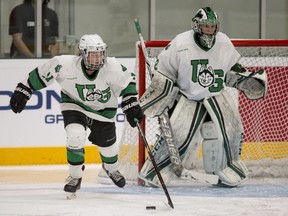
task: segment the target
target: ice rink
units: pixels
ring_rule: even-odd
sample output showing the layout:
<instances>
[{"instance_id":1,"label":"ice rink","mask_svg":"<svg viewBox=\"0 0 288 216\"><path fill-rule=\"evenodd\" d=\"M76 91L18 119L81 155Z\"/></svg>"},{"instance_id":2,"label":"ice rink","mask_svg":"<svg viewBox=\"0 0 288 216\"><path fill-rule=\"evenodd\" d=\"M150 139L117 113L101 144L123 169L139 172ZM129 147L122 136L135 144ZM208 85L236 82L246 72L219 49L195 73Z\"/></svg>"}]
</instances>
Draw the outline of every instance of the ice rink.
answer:
<instances>
[{"instance_id":1,"label":"ice rink","mask_svg":"<svg viewBox=\"0 0 288 216\"><path fill-rule=\"evenodd\" d=\"M272 179L250 179L237 188L219 188L203 184L195 183L188 185L184 183L177 186L174 184L168 187L169 192L175 208L171 209L166 206L167 200L162 188L149 188L137 186L131 183L126 185L124 189L120 189L113 185L101 184L97 182L97 176L100 169L98 165L87 165L85 171L81 189L76 200L67 200L63 188L65 179L68 175L68 167L64 165L60 166L25 166L21 167L7 166L0 167L0 215L7 216L115 216L140 216L144 215L191 216L204 216L209 215L218 216L229 215L233 216L240 215L265 216L284 216L288 215L288 178ZM148 205L156 206L156 210L145 210Z\"/></svg>"}]
</instances>

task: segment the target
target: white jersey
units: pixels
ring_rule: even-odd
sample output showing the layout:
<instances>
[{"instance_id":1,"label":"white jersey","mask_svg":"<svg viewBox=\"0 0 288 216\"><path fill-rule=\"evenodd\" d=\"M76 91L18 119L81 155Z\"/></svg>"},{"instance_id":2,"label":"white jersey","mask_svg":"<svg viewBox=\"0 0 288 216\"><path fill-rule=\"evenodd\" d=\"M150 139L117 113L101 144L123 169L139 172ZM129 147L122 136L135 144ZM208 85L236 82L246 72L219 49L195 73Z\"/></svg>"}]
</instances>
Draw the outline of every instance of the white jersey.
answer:
<instances>
[{"instance_id":1,"label":"white jersey","mask_svg":"<svg viewBox=\"0 0 288 216\"><path fill-rule=\"evenodd\" d=\"M118 97L120 97L123 90L126 89L125 93L137 96L135 80L133 75L113 57L107 57L107 61L102 68L95 72L94 76L89 77L85 71L83 63L82 57L73 55L65 55L52 58L42 65L31 71L26 81L33 90L39 90L51 84L52 84L55 79L61 87L61 110L76 110L82 112L91 118L101 121L114 121L118 105Z\"/></svg>"},{"instance_id":2,"label":"white jersey","mask_svg":"<svg viewBox=\"0 0 288 216\"><path fill-rule=\"evenodd\" d=\"M190 30L176 36L158 56L158 65L156 65L159 72L173 80L173 82L177 84L180 90L188 99L197 100L213 96L218 95L225 86L224 79L227 72L230 71L231 67L239 61L240 55L235 48L230 40L225 34L218 32L216 36L216 41L213 47L209 50L205 50L198 45L194 39L194 30Z\"/></svg>"}]
</instances>

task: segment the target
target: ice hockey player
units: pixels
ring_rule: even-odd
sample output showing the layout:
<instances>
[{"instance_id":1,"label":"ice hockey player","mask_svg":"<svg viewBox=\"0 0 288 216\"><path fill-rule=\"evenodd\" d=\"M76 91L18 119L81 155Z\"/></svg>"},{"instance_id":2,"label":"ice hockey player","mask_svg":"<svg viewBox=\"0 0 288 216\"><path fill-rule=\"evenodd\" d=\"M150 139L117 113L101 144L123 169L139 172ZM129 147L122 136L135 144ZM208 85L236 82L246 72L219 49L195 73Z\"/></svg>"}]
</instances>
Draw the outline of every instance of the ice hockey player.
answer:
<instances>
[{"instance_id":1,"label":"ice hockey player","mask_svg":"<svg viewBox=\"0 0 288 216\"><path fill-rule=\"evenodd\" d=\"M81 36L79 44L79 55L65 55L53 57L45 63L31 71L26 79L18 84L10 100L10 106L15 113L20 113L25 107L26 103L30 98L33 91L40 90L50 85L56 80L61 87L61 107L67 139L67 159L69 166L69 175L64 190L68 194L66 198L73 198L77 190L80 189L84 167L84 145L86 141L87 129L90 128L89 141L98 146L102 162L102 166L106 173L117 186L122 188L126 184L124 176L118 170L118 145L115 144L116 140L116 133L115 120L118 104L117 97L122 97L122 109L125 114L128 121L132 127L136 126L134 122L135 118L140 122L143 116L143 114L137 99L137 94L135 79L135 75L128 71L126 67L119 63L115 57L107 57L107 46L99 35L95 34Z\"/></svg>"},{"instance_id":2,"label":"ice hockey player","mask_svg":"<svg viewBox=\"0 0 288 216\"><path fill-rule=\"evenodd\" d=\"M154 68L154 76L150 85L140 100L140 104L146 116L151 117L159 116L167 107L175 144L178 149L184 168L189 169L193 167L191 156L195 158L199 154L195 151L202 142L203 158L203 168L206 173L219 176L218 186L236 187L248 177L248 171L244 163L240 160L243 132L243 128L237 106L227 90L227 86L236 88L244 93L247 98L254 100L265 97L267 90L267 75L263 69L253 72L247 70L239 63L240 55L235 48L226 34L219 32L219 17L210 7L205 7L198 10L196 14L192 19L192 29L176 36L159 55ZM152 150L164 181L168 184L174 175L172 170L168 152L161 135ZM139 175L147 183L151 185L160 185L150 160L147 159ZM175 89L179 89L178 95L174 98L170 96ZM198 136L202 139L199 143Z\"/></svg>"}]
</instances>

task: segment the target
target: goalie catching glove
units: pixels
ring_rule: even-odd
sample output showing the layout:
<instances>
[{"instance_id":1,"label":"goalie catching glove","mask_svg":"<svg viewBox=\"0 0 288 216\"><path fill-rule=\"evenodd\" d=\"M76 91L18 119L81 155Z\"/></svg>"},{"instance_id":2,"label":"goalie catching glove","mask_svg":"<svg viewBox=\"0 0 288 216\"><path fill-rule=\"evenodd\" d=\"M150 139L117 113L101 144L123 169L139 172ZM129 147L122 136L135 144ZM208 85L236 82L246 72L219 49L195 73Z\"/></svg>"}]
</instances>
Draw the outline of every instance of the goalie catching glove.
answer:
<instances>
[{"instance_id":1,"label":"goalie catching glove","mask_svg":"<svg viewBox=\"0 0 288 216\"><path fill-rule=\"evenodd\" d=\"M141 108L136 98L134 97L132 97L127 100L122 101L122 109L126 116L127 120L129 123L131 127L136 127L136 124L134 119L137 119L140 123L143 117L143 113Z\"/></svg>"},{"instance_id":2,"label":"goalie catching glove","mask_svg":"<svg viewBox=\"0 0 288 216\"><path fill-rule=\"evenodd\" d=\"M31 98L32 92L32 90L28 87L21 83L18 83L18 84L10 100L10 104L11 108L14 113L18 113L23 112L21 111L25 108L27 101Z\"/></svg>"},{"instance_id":3,"label":"goalie catching glove","mask_svg":"<svg viewBox=\"0 0 288 216\"><path fill-rule=\"evenodd\" d=\"M231 69L226 75L226 79L225 80L226 86L233 87L243 92L246 97L251 100L257 100L263 98L267 95L268 85L268 80L267 75L264 69L261 69L255 72L252 72L244 68L239 64L235 64Z\"/></svg>"}]
</instances>

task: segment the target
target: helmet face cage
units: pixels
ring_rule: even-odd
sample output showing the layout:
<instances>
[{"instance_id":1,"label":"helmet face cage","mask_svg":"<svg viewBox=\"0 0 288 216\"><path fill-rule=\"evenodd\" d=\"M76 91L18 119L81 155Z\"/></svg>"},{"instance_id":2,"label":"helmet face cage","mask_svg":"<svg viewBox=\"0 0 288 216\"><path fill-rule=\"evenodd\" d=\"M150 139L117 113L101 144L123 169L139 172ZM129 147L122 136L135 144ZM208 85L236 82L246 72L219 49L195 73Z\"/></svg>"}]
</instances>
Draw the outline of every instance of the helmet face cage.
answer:
<instances>
[{"instance_id":1,"label":"helmet face cage","mask_svg":"<svg viewBox=\"0 0 288 216\"><path fill-rule=\"evenodd\" d=\"M96 35L85 35L81 37L79 44L79 50L82 57L83 58L85 67L89 70L98 70L105 64L107 56L107 47L100 36L95 34Z\"/></svg>"},{"instance_id":2,"label":"helmet face cage","mask_svg":"<svg viewBox=\"0 0 288 216\"><path fill-rule=\"evenodd\" d=\"M214 45L213 44L215 37L219 30L219 25L220 25L217 13L212 10L211 8L207 7L206 7L198 10L196 14L192 19L192 28L199 36L201 42L205 47L210 48ZM211 34L204 33L203 30L203 26L208 27L215 27L215 31Z\"/></svg>"}]
</instances>

